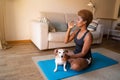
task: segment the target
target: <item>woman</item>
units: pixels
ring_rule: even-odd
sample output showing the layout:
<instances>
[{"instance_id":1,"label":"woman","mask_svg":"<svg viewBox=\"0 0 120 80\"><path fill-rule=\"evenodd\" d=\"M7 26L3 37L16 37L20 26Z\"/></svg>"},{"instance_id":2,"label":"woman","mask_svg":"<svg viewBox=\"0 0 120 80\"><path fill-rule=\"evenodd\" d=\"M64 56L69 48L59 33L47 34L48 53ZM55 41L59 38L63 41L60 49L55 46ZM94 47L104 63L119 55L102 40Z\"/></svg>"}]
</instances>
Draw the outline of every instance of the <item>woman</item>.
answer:
<instances>
[{"instance_id":1,"label":"woman","mask_svg":"<svg viewBox=\"0 0 120 80\"><path fill-rule=\"evenodd\" d=\"M69 57L70 57L68 61L69 61L71 65L71 69L78 71L86 68L90 65L92 61L91 50L91 45L93 40L92 35L87 29L87 27L91 22L93 18L92 12L91 12L88 10L87 10L83 9L85 10L80 10L78 13L78 18L76 22L76 26L80 29L75 30L72 34L70 34L71 30L74 26L74 22L72 22L68 23L68 27L65 37L65 41L63 42L67 43L73 40L73 38L76 45L74 51L70 51L70 49L67 54Z\"/></svg>"}]
</instances>

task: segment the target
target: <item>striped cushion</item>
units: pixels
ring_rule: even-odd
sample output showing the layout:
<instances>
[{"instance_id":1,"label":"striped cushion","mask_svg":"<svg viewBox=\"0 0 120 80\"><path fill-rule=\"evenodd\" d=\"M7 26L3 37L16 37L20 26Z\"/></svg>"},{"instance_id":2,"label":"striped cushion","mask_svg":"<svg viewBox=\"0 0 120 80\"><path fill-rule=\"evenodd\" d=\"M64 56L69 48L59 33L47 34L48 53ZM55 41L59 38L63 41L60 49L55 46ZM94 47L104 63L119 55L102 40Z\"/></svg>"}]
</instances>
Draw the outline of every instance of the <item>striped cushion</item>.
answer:
<instances>
[{"instance_id":1,"label":"striped cushion","mask_svg":"<svg viewBox=\"0 0 120 80\"><path fill-rule=\"evenodd\" d=\"M94 20L89 24L90 25L86 28L90 31L95 31L98 25L98 22Z\"/></svg>"}]
</instances>

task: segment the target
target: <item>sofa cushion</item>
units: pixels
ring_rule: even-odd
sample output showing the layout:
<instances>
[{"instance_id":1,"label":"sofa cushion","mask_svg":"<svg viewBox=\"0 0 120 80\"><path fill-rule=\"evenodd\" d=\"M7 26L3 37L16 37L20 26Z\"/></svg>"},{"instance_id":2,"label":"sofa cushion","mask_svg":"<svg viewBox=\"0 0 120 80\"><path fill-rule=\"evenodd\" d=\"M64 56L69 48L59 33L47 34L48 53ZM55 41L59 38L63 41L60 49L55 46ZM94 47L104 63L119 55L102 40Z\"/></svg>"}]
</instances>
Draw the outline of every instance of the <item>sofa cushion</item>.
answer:
<instances>
[{"instance_id":1,"label":"sofa cushion","mask_svg":"<svg viewBox=\"0 0 120 80\"><path fill-rule=\"evenodd\" d=\"M39 21L41 23L46 23L50 26L49 27L48 31L51 32L56 32L56 28L52 25L51 24L49 20L49 19L46 18L46 16L42 17L43 16L39 17L36 21L38 22Z\"/></svg>"},{"instance_id":2,"label":"sofa cushion","mask_svg":"<svg viewBox=\"0 0 120 80\"><path fill-rule=\"evenodd\" d=\"M57 13L47 12L49 13L45 13L47 18L48 19L49 19L51 26L55 27L57 32L65 32L67 30L67 26L65 18L65 15L62 13Z\"/></svg>"},{"instance_id":3,"label":"sofa cushion","mask_svg":"<svg viewBox=\"0 0 120 80\"><path fill-rule=\"evenodd\" d=\"M47 31L52 32L56 32L56 28L50 24L49 25L49 30Z\"/></svg>"},{"instance_id":4,"label":"sofa cushion","mask_svg":"<svg viewBox=\"0 0 120 80\"><path fill-rule=\"evenodd\" d=\"M97 20L93 20L89 25L87 28L89 31L95 31L98 25L98 21Z\"/></svg>"},{"instance_id":5,"label":"sofa cushion","mask_svg":"<svg viewBox=\"0 0 120 80\"><path fill-rule=\"evenodd\" d=\"M77 14L71 13L66 13L65 15L66 23L73 21L76 21L78 17Z\"/></svg>"},{"instance_id":6,"label":"sofa cushion","mask_svg":"<svg viewBox=\"0 0 120 80\"><path fill-rule=\"evenodd\" d=\"M52 41L56 42L56 41L60 42L64 42L66 32L56 32L52 33L54 32L49 32L48 37L48 41Z\"/></svg>"},{"instance_id":7,"label":"sofa cushion","mask_svg":"<svg viewBox=\"0 0 120 80\"><path fill-rule=\"evenodd\" d=\"M67 31L67 24L65 23L53 22L51 22L49 26L52 27L54 27L56 30L56 32L63 32Z\"/></svg>"}]
</instances>

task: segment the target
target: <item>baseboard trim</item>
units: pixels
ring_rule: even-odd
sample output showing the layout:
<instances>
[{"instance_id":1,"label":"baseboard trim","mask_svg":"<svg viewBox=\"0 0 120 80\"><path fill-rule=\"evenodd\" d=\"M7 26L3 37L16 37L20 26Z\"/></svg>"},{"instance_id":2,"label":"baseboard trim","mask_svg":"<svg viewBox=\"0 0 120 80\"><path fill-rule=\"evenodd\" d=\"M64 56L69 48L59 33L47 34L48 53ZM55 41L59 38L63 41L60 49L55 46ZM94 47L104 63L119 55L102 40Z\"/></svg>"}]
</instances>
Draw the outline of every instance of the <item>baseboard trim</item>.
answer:
<instances>
[{"instance_id":1,"label":"baseboard trim","mask_svg":"<svg viewBox=\"0 0 120 80\"><path fill-rule=\"evenodd\" d=\"M11 44L16 43L14 44L21 43L31 43L33 41L29 40L16 40L12 41L7 41L8 44Z\"/></svg>"}]
</instances>

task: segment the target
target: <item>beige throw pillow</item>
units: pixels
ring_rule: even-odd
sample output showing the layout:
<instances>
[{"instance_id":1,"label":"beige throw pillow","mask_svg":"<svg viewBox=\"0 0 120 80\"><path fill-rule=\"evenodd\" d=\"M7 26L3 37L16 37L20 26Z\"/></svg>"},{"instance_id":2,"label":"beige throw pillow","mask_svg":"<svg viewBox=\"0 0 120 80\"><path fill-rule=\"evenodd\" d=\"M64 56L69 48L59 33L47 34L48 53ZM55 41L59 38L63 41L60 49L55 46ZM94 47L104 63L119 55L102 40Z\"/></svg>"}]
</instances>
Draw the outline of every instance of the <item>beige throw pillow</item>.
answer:
<instances>
[{"instance_id":1,"label":"beige throw pillow","mask_svg":"<svg viewBox=\"0 0 120 80\"><path fill-rule=\"evenodd\" d=\"M49 32L56 32L56 30L54 26L50 25L49 26Z\"/></svg>"}]
</instances>

